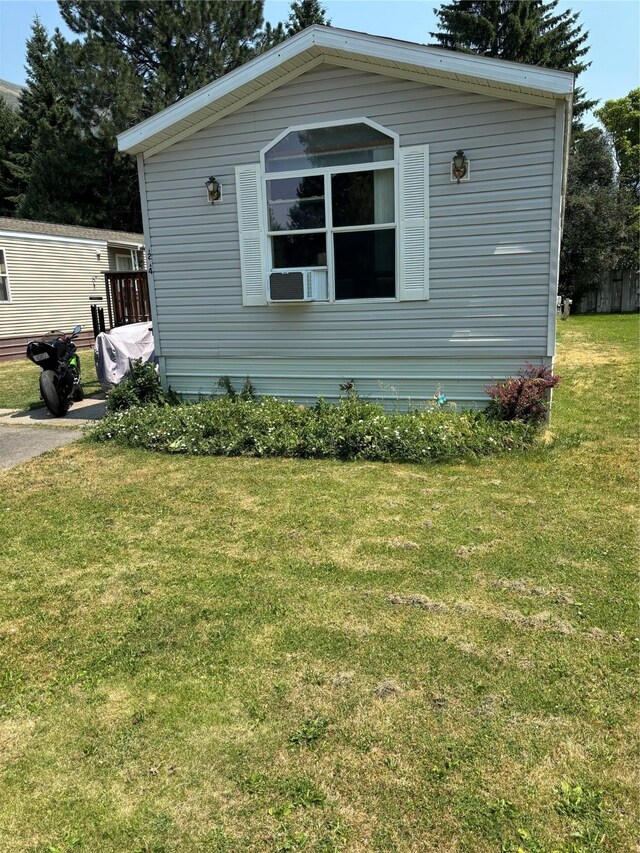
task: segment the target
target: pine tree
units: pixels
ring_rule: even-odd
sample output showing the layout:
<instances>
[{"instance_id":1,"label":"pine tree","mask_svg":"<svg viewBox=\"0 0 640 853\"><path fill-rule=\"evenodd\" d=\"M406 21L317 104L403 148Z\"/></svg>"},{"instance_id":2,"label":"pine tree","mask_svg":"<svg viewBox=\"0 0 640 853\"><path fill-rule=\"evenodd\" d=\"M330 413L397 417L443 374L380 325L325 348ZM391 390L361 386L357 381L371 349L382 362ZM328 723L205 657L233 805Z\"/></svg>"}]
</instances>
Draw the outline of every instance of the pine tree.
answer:
<instances>
[{"instance_id":1,"label":"pine tree","mask_svg":"<svg viewBox=\"0 0 640 853\"><path fill-rule=\"evenodd\" d=\"M117 53L129 64L140 85L143 117L150 115L234 69L277 40L277 33L269 27L263 28L263 0L198 0L147 0L143 2L113 2L109 0L58 0L63 19L72 31L84 37L91 52L102 51L101 59L108 62Z\"/></svg>"},{"instance_id":2,"label":"pine tree","mask_svg":"<svg viewBox=\"0 0 640 853\"><path fill-rule=\"evenodd\" d=\"M556 14L557 0L485 0L454 0L437 9L439 32L429 34L437 40L437 45L451 50L467 52L572 72L577 76L591 64L584 60L589 49L587 44L588 32L583 32L578 20L580 15L569 10ZM583 113L591 109L597 102L585 100L583 91L577 88L574 100L574 120L577 127Z\"/></svg>"},{"instance_id":3,"label":"pine tree","mask_svg":"<svg viewBox=\"0 0 640 853\"><path fill-rule=\"evenodd\" d=\"M16 205L13 199L20 194L23 183L16 179L14 164L10 159L15 149L18 136L19 118L17 111L10 106L4 98L0 97L0 216L11 216L15 214Z\"/></svg>"},{"instance_id":4,"label":"pine tree","mask_svg":"<svg viewBox=\"0 0 640 853\"><path fill-rule=\"evenodd\" d=\"M231 3L224 0L149 0L140 3L133 0L58 0L62 15L69 28L82 38L67 42L57 30L52 39L36 19L27 52L28 82L21 104L19 143L14 149L6 167L16 189L14 199L20 215L30 218L141 231L141 218L135 160L117 152L116 134L235 68L284 37L283 26L263 26L263 0L239 0Z\"/></svg>"},{"instance_id":5,"label":"pine tree","mask_svg":"<svg viewBox=\"0 0 640 853\"><path fill-rule=\"evenodd\" d=\"M327 25L331 25L331 20L327 19L325 7L317 0L294 0L291 5L290 13L286 27L286 33L289 37L314 24Z\"/></svg>"},{"instance_id":6,"label":"pine tree","mask_svg":"<svg viewBox=\"0 0 640 853\"><path fill-rule=\"evenodd\" d=\"M10 154L4 164L11 178L10 182L13 192L8 198L17 216L40 219L40 210L29 211L25 204L30 192L31 177L39 156L44 155L50 158L60 139L74 127L74 119L70 103L61 84L60 69L57 53L64 41L58 30L50 39L46 29L36 16L32 25L32 32L26 47L27 86L19 94L19 116Z\"/></svg>"}]
</instances>

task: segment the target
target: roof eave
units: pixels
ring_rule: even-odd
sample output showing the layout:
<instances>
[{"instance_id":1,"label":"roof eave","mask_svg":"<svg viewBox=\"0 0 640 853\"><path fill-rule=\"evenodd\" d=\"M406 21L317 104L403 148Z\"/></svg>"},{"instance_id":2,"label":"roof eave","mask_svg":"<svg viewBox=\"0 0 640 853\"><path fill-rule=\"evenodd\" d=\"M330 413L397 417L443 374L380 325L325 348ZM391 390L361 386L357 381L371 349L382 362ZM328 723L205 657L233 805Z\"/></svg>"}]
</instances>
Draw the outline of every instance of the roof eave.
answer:
<instances>
[{"instance_id":1,"label":"roof eave","mask_svg":"<svg viewBox=\"0 0 640 853\"><path fill-rule=\"evenodd\" d=\"M475 80L490 93L493 88L498 96L522 97L539 96L552 102L559 98L571 99L575 77L569 73L488 58L322 26L315 25L294 36L283 43L128 130L118 136L118 149L132 154L143 153L160 145L169 144L174 131L182 136L193 125L194 132L200 125L198 114L209 111L210 123L218 118L211 108L254 82L265 81L269 74L288 63L294 62L299 68L293 68L291 74L303 73L306 68L326 58L327 62L366 57L372 68L384 73L386 63L393 63L395 68L404 67L423 75L426 83L430 75L434 78L432 82L452 86L458 81L461 87ZM254 97L260 97L259 89L254 92ZM233 104L224 114L235 109ZM245 100L239 99L238 108Z\"/></svg>"}]
</instances>

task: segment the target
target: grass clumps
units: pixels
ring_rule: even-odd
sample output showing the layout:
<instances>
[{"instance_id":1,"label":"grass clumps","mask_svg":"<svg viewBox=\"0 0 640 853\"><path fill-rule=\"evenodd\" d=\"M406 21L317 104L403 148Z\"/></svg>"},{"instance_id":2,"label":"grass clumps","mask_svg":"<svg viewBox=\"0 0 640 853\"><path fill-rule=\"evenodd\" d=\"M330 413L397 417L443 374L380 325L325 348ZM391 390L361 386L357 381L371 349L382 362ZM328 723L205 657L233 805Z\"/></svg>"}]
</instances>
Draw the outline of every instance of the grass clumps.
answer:
<instances>
[{"instance_id":1,"label":"grass clumps","mask_svg":"<svg viewBox=\"0 0 640 853\"><path fill-rule=\"evenodd\" d=\"M311 409L290 402L268 397L258 399L226 396L214 400L178 406L138 406L127 410L113 412L91 429L90 436L95 442L113 441L121 445L163 452L211 456L237 456L357 459L394 462L448 461L528 448L535 437L535 426L525 423L496 421L481 413L418 409L405 413L385 411L382 406L350 396L333 405L321 400Z\"/></svg>"}]
</instances>

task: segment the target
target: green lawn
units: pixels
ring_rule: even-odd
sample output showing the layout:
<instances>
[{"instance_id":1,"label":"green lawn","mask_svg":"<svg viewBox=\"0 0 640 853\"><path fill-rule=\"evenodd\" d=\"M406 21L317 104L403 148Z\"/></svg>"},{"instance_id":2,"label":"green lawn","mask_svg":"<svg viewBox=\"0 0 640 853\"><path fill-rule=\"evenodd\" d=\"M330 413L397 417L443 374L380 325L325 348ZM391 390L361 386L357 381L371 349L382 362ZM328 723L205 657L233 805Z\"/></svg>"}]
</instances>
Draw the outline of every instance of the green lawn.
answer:
<instances>
[{"instance_id":1,"label":"green lawn","mask_svg":"<svg viewBox=\"0 0 640 853\"><path fill-rule=\"evenodd\" d=\"M24 410L38 408L44 405L40 397L39 386L39 368L25 357L23 359L0 362L0 408L4 408ZM78 350L81 363L83 389L87 395L95 393L101 390L96 376L93 349Z\"/></svg>"},{"instance_id":2,"label":"green lawn","mask_svg":"<svg viewBox=\"0 0 640 853\"><path fill-rule=\"evenodd\" d=\"M0 628L0 850L15 853L197 853L207 851L358 851L634 853L637 835L637 666L636 589L638 317L577 317L561 325L557 370L564 378L555 396L552 427L555 441L530 453L463 464L419 466L267 459L164 456L87 444L72 445L0 475L2 523Z\"/></svg>"}]
</instances>

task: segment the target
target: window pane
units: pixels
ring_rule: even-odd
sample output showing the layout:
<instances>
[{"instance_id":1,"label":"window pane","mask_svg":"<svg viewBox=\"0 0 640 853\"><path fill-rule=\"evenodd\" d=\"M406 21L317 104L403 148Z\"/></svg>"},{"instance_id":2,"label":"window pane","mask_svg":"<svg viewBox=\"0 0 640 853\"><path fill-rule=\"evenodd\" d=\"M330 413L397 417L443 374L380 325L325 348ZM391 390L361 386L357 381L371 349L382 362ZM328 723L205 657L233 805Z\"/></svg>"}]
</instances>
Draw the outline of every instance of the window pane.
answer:
<instances>
[{"instance_id":1,"label":"window pane","mask_svg":"<svg viewBox=\"0 0 640 853\"><path fill-rule=\"evenodd\" d=\"M317 228L324 228L325 224L324 179L322 175L267 181L267 193L269 222L268 226L270 231L283 230L293 230Z\"/></svg>"},{"instance_id":2,"label":"window pane","mask_svg":"<svg viewBox=\"0 0 640 853\"><path fill-rule=\"evenodd\" d=\"M326 238L325 233L320 234L290 235L272 237L273 255L273 268L289 268L326 266Z\"/></svg>"},{"instance_id":3,"label":"window pane","mask_svg":"<svg viewBox=\"0 0 640 853\"><path fill-rule=\"evenodd\" d=\"M4 254L4 250L0 249L0 302L5 302L9 301L9 297L8 278Z\"/></svg>"},{"instance_id":4,"label":"window pane","mask_svg":"<svg viewBox=\"0 0 640 853\"><path fill-rule=\"evenodd\" d=\"M335 233L334 238L336 300L347 299L360 299L395 296L395 229L371 231Z\"/></svg>"},{"instance_id":5,"label":"window pane","mask_svg":"<svg viewBox=\"0 0 640 853\"><path fill-rule=\"evenodd\" d=\"M352 124L290 132L267 152L265 156L266 172L275 172L392 160L394 156L393 138L363 123Z\"/></svg>"},{"instance_id":6,"label":"window pane","mask_svg":"<svg viewBox=\"0 0 640 853\"><path fill-rule=\"evenodd\" d=\"M131 254L115 254L116 267L116 271L133 271L133 260Z\"/></svg>"},{"instance_id":7,"label":"window pane","mask_svg":"<svg viewBox=\"0 0 640 853\"><path fill-rule=\"evenodd\" d=\"M388 223L394 221L394 186L392 169L379 170L332 175L332 211L334 227L340 227Z\"/></svg>"}]
</instances>

